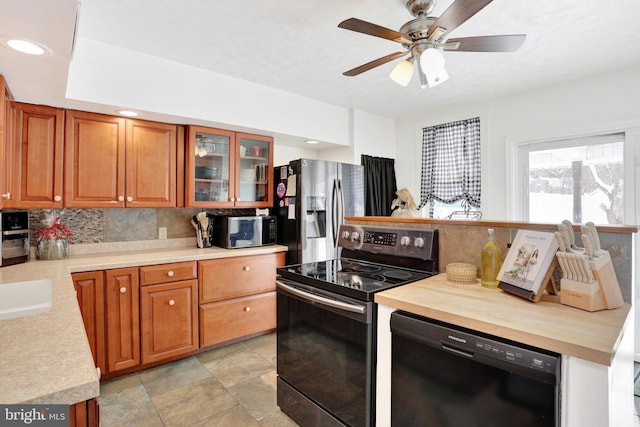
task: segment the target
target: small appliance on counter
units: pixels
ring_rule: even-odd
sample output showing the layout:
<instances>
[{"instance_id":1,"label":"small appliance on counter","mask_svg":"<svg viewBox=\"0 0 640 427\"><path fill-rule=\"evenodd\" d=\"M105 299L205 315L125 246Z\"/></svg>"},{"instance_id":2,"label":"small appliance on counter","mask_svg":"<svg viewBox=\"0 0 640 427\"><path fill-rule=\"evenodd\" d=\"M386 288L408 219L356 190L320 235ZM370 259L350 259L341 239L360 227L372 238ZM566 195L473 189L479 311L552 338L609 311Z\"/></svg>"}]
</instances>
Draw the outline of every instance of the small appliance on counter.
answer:
<instances>
[{"instance_id":1,"label":"small appliance on counter","mask_svg":"<svg viewBox=\"0 0 640 427\"><path fill-rule=\"evenodd\" d=\"M213 236L213 244L217 246L229 249L236 248L255 247L273 244L276 244L277 226L277 220L275 216L234 216L220 215L215 217L214 222L215 232Z\"/></svg>"},{"instance_id":2,"label":"small appliance on counter","mask_svg":"<svg viewBox=\"0 0 640 427\"><path fill-rule=\"evenodd\" d=\"M30 243L29 216L27 211L0 211L0 236L1 241L0 254L0 267L23 263L29 261Z\"/></svg>"}]
</instances>

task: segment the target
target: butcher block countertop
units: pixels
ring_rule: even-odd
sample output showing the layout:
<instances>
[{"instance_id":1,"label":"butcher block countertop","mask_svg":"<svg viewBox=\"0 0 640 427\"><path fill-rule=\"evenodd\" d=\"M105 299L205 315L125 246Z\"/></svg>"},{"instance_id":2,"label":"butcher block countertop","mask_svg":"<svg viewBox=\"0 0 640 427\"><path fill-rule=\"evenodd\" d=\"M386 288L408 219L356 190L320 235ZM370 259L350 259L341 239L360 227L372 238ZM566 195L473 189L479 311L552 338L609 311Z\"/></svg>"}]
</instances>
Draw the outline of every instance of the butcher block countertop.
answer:
<instances>
[{"instance_id":1,"label":"butcher block countertop","mask_svg":"<svg viewBox=\"0 0 640 427\"><path fill-rule=\"evenodd\" d=\"M87 339L71 276L75 272L177 262L264 254L285 251L286 247L277 245L254 248L235 249L182 247L153 248L154 242L141 242L139 247L131 246L112 246L112 252L96 253L73 253L67 260L49 261L33 260L26 263L0 268L0 287L4 283L42 279L51 279L53 283L52 309L45 313L0 321L0 336L2 340L0 347L0 404L28 403L41 404L73 404L99 396L99 380ZM108 244L99 245L109 248Z\"/></svg>"},{"instance_id":2,"label":"butcher block countertop","mask_svg":"<svg viewBox=\"0 0 640 427\"><path fill-rule=\"evenodd\" d=\"M474 285L462 285L449 282L444 273L433 277L378 293L374 296L376 302L390 307L530 345L604 365L609 366L621 340L625 324L630 318L631 305L627 304L617 309L589 312L561 304L557 296L543 295L540 302L535 303L502 291L483 288L479 281Z\"/></svg>"}]
</instances>

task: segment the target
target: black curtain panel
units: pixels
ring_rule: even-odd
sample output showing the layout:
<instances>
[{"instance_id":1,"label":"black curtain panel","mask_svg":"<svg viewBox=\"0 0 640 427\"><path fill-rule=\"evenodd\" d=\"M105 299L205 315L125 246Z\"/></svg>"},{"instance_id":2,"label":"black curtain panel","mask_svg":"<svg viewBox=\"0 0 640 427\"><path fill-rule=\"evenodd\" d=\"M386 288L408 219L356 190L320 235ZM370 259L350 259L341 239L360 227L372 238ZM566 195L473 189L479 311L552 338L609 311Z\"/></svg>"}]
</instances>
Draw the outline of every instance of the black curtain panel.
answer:
<instances>
[{"instance_id":1,"label":"black curtain panel","mask_svg":"<svg viewBox=\"0 0 640 427\"><path fill-rule=\"evenodd\" d=\"M389 216L391 213L391 203L396 196L395 193L397 189L395 170L395 160L388 158L374 157L366 155L361 155L361 163L364 167L365 185L365 215L370 216Z\"/></svg>"}]
</instances>

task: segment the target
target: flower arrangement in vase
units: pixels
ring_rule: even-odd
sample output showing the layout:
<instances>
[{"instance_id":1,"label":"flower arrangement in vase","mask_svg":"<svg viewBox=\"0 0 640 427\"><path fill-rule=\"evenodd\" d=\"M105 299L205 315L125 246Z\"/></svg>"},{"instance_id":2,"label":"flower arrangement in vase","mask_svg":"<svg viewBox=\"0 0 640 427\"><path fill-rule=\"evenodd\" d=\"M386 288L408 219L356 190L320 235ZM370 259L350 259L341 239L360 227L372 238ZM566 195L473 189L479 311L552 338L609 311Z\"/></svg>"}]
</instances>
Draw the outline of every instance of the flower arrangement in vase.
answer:
<instances>
[{"instance_id":1,"label":"flower arrangement in vase","mask_svg":"<svg viewBox=\"0 0 640 427\"><path fill-rule=\"evenodd\" d=\"M42 222L46 226L36 233L37 246L36 247L36 255L37 259L46 260L52 260L69 258L69 240L73 234L68 227L60 222L62 211L58 214L54 211L50 211Z\"/></svg>"}]
</instances>

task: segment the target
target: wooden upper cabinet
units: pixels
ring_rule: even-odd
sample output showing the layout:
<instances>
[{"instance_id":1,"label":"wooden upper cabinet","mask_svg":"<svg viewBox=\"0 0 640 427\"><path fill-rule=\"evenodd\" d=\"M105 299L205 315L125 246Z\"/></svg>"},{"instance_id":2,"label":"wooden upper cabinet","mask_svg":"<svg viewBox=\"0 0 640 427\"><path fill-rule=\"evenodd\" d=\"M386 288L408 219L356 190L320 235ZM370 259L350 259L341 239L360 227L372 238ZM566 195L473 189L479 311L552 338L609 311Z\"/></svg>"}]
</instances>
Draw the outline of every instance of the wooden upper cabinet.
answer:
<instances>
[{"instance_id":1,"label":"wooden upper cabinet","mask_svg":"<svg viewBox=\"0 0 640 427\"><path fill-rule=\"evenodd\" d=\"M95 207L124 207L125 189L124 172L125 150L125 119L121 118L98 114L68 110L66 115L65 162L65 202L65 206L82 208Z\"/></svg>"},{"instance_id":2,"label":"wooden upper cabinet","mask_svg":"<svg viewBox=\"0 0 640 427\"><path fill-rule=\"evenodd\" d=\"M126 128L126 201L128 207L176 207L176 178L177 134L175 125L127 119Z\"/></svg>"},{"instance_id":3,"label":"wooden upper cabinet","mask_svg":"<svg viewBox=\"0 0 640 427\"><path fill-rule=\"evenodd\" d=\"M64 110L52 107L20 103L16 103L16 118L15 137L12 145L13 167L10 189L12 196L7 203L7 207L31 208L63 208L63 157L64 135Z\"/></svg>"},{"instance_id":4,"label":"wooden upper cabinet","mask_svg":"<svg viewBox=\"0 0 640 427\"><path fill-rule=\"evenodd\" d=\"M4 78L0 74L0 209L7 207L7 203L11 201L12 196L11 191L12 173L14 161L12 155L13 150L12 146L15 124L15 103Z\"/></svg>"},{"instance_id":5,"label":"wooden upper cabinet","mask_svg":"<svg viewBox=\"0 0 640 427\"><path fill-rule=\"evenodd\" d=\"M67 111L65 151L65 206L72 207L176 207L176 193L178 134L176 125L128 119L105 115L75 111Z\"/></svg>"},{"instance_id":6,"label":"wooden upper cabinet","mask_svg":"<svg viewBox=\"0 0 640 427\"><path fill-rule=\"evenodd\" d=\"M187 126L187 146L185 158L185 189L186 187L185 204L190 207L216 208L235 207L271 207L273 188L273 138L264 136L240 133L225 130L195 126Z\"/></svg>"}]
</instances>

